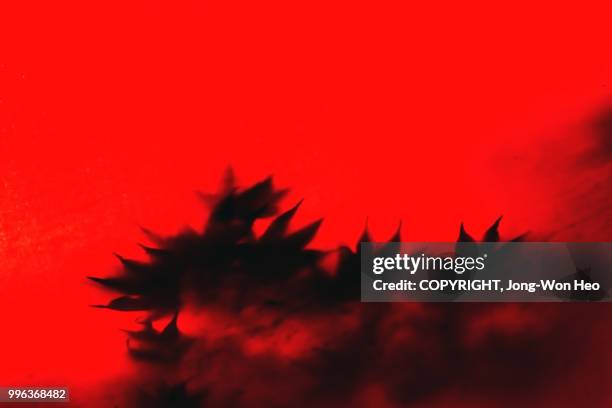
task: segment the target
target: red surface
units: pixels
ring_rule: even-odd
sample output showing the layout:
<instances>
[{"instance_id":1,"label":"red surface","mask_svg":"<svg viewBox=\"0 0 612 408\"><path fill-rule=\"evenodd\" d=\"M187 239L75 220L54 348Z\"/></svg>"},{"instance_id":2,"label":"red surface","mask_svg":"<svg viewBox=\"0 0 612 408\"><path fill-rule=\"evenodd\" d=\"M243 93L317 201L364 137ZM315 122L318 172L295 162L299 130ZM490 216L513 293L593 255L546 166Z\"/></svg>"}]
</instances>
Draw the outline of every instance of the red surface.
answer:
<instances>
[{"instance_id":1,"label":"red surface","mask_svg":"<svg viewBox=\"0 0 612 408\"><path fill-rule=\"evenodd\" d=\"M461 220L476 234L503 213L506 234L529 230L548 238L562 240L610 240L609 166L584 167L580 160L591 145L587 123L609 100L612 60L609 51L609 10L582 4L578 7L525 4L371 4L216 3L203 6L101 5L20 4L0 6L0 312L3 330L0 352L0 384L68 384L79 399L131 373L119 327L123 318L87 307L107 297L85 282L85 275L105 276L116 266L111 252L137 254L138 224L163 232L174 232L186 224L200 226L205 215L193 192L215 188L225 167L232 163L241 181L250 182L274 173L278 185L293 189L289 202L306 197L298 222L326 217L315 245L323 247L356 241L367 217L376 237L387 238L401 219L406 240L454 240ZM267 347L253 340L252 348Z\"/></svg>"}]
</instances>

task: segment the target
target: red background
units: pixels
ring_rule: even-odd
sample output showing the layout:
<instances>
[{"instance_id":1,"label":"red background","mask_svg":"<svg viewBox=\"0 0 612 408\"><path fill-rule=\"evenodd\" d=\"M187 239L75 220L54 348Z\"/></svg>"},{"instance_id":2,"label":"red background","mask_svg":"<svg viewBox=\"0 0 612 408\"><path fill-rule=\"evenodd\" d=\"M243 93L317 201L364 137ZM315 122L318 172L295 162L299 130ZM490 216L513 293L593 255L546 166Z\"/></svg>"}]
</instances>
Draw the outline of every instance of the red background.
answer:
<instances>
[{"instance_id":1,"label":"red background","mask_svg":"<svg viewBox=\"0 0 612 408\"><path fill-rule=\"evenodd\" d=\"M506 215L502 230L510 235L529 229L541 237L560 240L610 240L609 190L600 186L609 182L609 167L585 168L580 160L591 148L588 123L609 100L612 59L610 55L609 10L589 6L471 3L406 5L387 3L212 3L204 5L100 4L21 4L0 6L0 313L3 329L0 363L0 384L68 384L79 397L130 374L122 335L117 329L121 318L87 307L106 298L85 280L86 275L106 276L116 266L111 252L136 253L140 225L169 234L186 224L200 226L205 215L193 192L215 188L226 166L233 165L240 181L251 182L273 173L278 186L293 189L288 203L306 198L298 222L326 217L315 245L322 247L355 242L367 218L375 237L386 238L403 219L405 240L454 240L461 220L477 235L500 214Z\"/></svg>"}]
</instances>

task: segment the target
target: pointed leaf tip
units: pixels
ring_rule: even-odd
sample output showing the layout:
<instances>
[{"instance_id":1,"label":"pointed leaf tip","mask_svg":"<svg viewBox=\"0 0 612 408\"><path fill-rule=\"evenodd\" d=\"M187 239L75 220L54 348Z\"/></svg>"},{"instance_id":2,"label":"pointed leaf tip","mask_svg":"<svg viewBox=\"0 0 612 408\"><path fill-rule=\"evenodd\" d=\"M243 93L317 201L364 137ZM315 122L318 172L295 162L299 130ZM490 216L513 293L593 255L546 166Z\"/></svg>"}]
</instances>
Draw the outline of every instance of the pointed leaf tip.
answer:
<instances>
[{"instance_id":1,"label":"pointed leaf tip","mask_svg":"<svg viewBox=\"0 0 612 408\"><path fill-rule=\"evenodd\" d=\"M150 247L146 245L142 244L138 244L148 255L153 256L161 256L167 254L167 251L163 249Z\"/></svg>"},{"instance_id":2,"label":"pointed leaf tip","mask_svg":"<svg viewBox=\"0 0 612 408\"><path fill-rule=\"evenodd\" d=\"M358 247L359 247L361 242L371 242L371 236L370 236L368 223L369 221L367 217L366 219L363 231L357 243Z\"/></svg>"},{"instance_id":3,"label":"pointed leaf tip","mask_svg":"<svg viewBox=\"0 0 612 408\"><path fill-rule=\"evenodd\" d=\"M389 242L401 242L401 237L402 221L400 220L397 228L396 229Z\"/></svg>"},{"instance_id":4,"label":"pointed leaf tip","mask_svg":"<svg viewBox=\"0 0 612 408\"><path fill-rule=\"evenodd\" d=\"M462 223L461 221L460 227L460 231L458 239L458 242L472 242L476 241L466 232L463 221Z\"/></svg>"},{"instance_id":5,"label":"pointed leaf tip","mask_svg":"<svg viewBox=\"0 0 612 408\"><path fill-rule=\"evenodd\" d=\"M277 239L281 239L286 233L289 226L290 222L300 206L303 200L300 200L299 202L287 211L276 217L268 227L260 239L262 241L268 241Z\"/></svg>"},{"instance_id":6,"label":"pointed leaf tip","mask_svg":"<svg viewBox=\"0 0 612 408\"><path fill-rule=\"evenodd\" d=\"M496 220L487 230L484 235L483 240L485 242L498 242L500 238L498 228L503 216L499 216Z\"/></svg>"}]
</instances>

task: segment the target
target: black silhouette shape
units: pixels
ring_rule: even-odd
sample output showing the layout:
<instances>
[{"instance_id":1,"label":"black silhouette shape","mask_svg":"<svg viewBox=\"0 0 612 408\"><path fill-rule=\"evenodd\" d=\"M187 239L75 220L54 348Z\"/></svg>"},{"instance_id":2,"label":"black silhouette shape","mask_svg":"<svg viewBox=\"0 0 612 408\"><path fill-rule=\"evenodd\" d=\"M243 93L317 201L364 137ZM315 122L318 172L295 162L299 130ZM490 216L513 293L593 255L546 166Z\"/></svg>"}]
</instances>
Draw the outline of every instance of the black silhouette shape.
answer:
<instances>
[{"instance_id":1,"label":"black silhouette shape","mask_svg":"<svg viewBox=\"0 0 612 408\"><path fill-rule=\"evenodd\" d=\"M205 391L193 392L189 392L185 382L180 382L174 385L162 384L157 386L152 390L148 390L142 389L138 390L131 404L132 406L154 408L197 408L201 407L206 395Z\"/></svg>"},{"instance_id":2,"label":"black silhouette shape","mask_svg":"<svg viewBox=\"0 0 612 408\"><path fill-rule=\"evenodd\" d=\"M139 330L127 332L128 353L136 360L163 367L166 372L178 373L187 353L195 353L203 362L198 384L188 390L184 381L173 379L157 391L142 393L133 406L166 406L189 407L216 404L228 406L261 405L284 406L299 399L303 405L339 405L347 395L355 395L369 382L382 384L388 397L399 404L423 402L448 386L468 388L478 383L478 393L495 398L506 398L508 385L520 377L523 393L549 382L551 376L571 366L578 357L565 352L574 339L560 337L553 331L526 332L509 339L494 331L483 337L477 347L466 345L470 324L499 309L500 305L456 304L446 303L421 305L418 312L409 304L360 304L360 242L371 242L367 226L354 250L344 245L330 252L312 249L308 246L322 224L320 219L292 233L290 227L301 201L277 216L280 201L287 191L274 189L271 177L244 190L237 187L233 173L229 172L217 194L200 194L200 199L211 207L209 219L201 231L188 230L175 236L166 238L144 230L155 246L142 245L149 258L148 262L137 262L117 256L122 267L121 273L111 278L89 278L120 295L103 307L119 311L144 310L148 314ZM228 337L221 345L209 346L206 341L181 335L179 324L186 294L202 307L213 305L239 317L246 306L256 306L259 314L274 317L269 324L252 323L252 328ZM249 357L242 352L241 346L251 335L276 332L288 318L322 322L332 320L327 338L290 363L274 356ZM460 225L457 252L478 250L479 243ZM499 231L501 216L484 234L483 241L501 242ZM401 224L392 238L381 248L381 253L396 251L401 240ZM266 230L259 237L252 231L255 220L274 217ZM333 274L323 268L322 260L335 254L339 257ZM153 329L153 321L163 316L173 316L162 331ZM222 371L225 366L233 375L211 380L212 373ZM276 379L259 386L248 380L269 378ZM340 316L353 316L350 325L341 324ZM546 345L547 357L540 356L541 345ZM271 387L275 392L265 393Z\"/></svg>"}]
</instances>

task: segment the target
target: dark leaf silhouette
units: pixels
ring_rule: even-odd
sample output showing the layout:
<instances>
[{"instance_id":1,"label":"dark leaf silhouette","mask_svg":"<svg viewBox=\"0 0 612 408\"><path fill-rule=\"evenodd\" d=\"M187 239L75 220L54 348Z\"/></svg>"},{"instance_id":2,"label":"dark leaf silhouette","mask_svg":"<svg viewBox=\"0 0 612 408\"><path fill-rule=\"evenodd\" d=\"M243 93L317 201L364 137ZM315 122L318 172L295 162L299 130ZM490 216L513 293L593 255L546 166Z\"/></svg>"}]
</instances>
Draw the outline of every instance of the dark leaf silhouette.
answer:
<instances>
[{"instance_id":1,"label":"dark leaf silhouette","mask_svg":"<svg viewBox=\"0 0 612 408\"><path fill-rule=\"evenodd\" d=\"M559 325L548 322L537 332L521 325L511 340L495 328L474 330L481 322L498 321L491 317L510 308L539 317L532 307L524 309L515 305L441 304L365 304L360 302L360 271L361 243L372 241L367 226L355 246L342 246L329 252L308 247L321 225L321 219L292 231L291 224L301 203L278 215L280 201L287 190L276 190L270 177L244 190L237 187L233 175L227 176L218 194L207 195L204 201L211 206L208 222L200 231L187 230L175 236L162 237L146 232L155 245L142 247L149 257L148 262L137 262L119 257L122 273L110 278L90 278L120 296L104 307L122 311L148 309L140 329L126 332L129 355L134 359L162 369L158 377L163 387L146 385L133 405L145 407L170 406L287 406L299 400L301 405L320 406L339 406L346 396L357 395L370 383L382 384L386 396L397 405L427 402L446 387L465 388L478 384L478 394L497 401L505 400L508 384L520 377L524 393L547 384L551 377L573 365L578 357L565 351L576 339L559 335ZM222 327L208 327L201 338L187 337L179 330L185 299L194 302L196 308L226 315ZM244 351L262 338L277 342L300 335L307 336L301 351L279 356L276 342L269 350L254 354ZM478 244L461 223L456 254L478 250ZM177 373L194 360L201 361L190 387ZM389 241L381 246L381 252L393 253L401 239L401 223ZM500 216L484 234L484 241L500 242ZM259 238L253 228L255 220L274 217ZM152 322L164 316L172 318L163 330L156 330ZM331 271L323 265L328 256L338 258ZM547 348L547 361L541 361L541 348Z\"/></svg>"},{"instance_id":2,"label":"dark leaf silhouette","mask_svg":"<svg viewBox=\"0 0 612 408\"><path fill-rule=\"evenodd\" d=\"M501 222L502 217L501 215L485 233L483 240L485 242L498 242L500 238L499 232L498 230L500 222Z\"/></svg>"}]
</instances>

